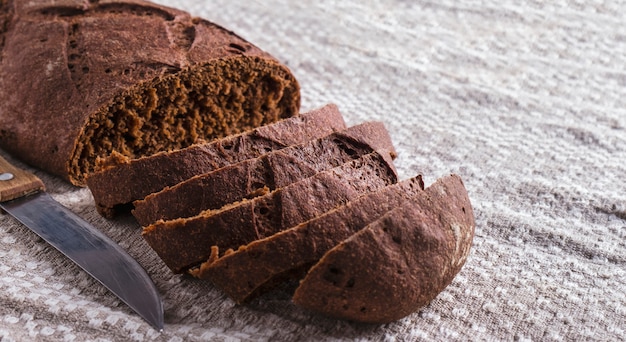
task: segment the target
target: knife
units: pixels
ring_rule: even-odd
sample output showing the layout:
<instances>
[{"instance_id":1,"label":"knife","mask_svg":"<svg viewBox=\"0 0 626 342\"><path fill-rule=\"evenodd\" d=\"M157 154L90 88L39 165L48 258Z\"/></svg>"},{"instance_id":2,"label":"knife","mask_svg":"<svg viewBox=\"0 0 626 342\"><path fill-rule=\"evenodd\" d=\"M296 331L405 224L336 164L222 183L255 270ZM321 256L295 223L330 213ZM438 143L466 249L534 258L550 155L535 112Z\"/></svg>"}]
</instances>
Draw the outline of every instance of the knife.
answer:
<instances>
[{"instance_id":1,"label":"knife","mask_svg":"<svg viewBox=\"0 0 626 342\"><path fill-rule=\"evenodd\" d=\"M7 212L69 258L113 293L156 329L162 331L164 324L163 305L156 287L144 269L116 243L91 225L57 202L46 192L43 182L33 174L17 168L0 156L0 208Z\"/></svg>"}]
</instances>

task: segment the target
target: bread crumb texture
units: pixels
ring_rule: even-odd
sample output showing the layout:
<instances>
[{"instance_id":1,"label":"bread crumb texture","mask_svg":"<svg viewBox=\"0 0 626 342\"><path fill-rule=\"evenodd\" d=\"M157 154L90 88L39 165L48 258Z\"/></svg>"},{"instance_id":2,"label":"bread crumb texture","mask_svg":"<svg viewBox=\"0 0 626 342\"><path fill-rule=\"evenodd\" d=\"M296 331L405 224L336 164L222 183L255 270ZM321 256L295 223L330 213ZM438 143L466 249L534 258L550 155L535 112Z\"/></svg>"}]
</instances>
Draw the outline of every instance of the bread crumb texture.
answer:
<instances>
[{"instance_id":1,"label":"bread crumb texture","mask_svg":"<svg viewBox=\"0 0 626 342\"><path fill-rule=\"evenodd\" d=\"M118 213L130 203L135 202L135 209L139 200L151 198L166 187L173 187L192 178L250 159L300 143L325 136L334 132L345 129L345 123L336 106L328 105L321 108L256 128L249 131L208 142L195 144L183 149L161 152L136 159L130 159L115 153L97 163L97 170L87 178L87 183L93 195L99 212L108 217ZM226 180L220 185L226 189L220 194L227 196L229 187L238 185ZM177 201L169 203L169 207L178 203L183 207L189 206L188 201ZM192 192L182 196L196 198ZM203 187L198 187L194 192L201 192ZM223 196L213 196L219 199Z\"/></svg>"}]
</instances>

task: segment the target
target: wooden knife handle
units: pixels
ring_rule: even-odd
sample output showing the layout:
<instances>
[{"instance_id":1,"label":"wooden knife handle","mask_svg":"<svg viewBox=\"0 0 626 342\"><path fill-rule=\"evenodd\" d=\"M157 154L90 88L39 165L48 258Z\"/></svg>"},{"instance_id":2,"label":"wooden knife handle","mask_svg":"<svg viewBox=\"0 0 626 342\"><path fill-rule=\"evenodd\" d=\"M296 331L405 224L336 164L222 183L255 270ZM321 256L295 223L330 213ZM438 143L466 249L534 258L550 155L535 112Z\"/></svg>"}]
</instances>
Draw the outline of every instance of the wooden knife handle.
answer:
<instances>
[{"instance_id":1,"label":"wooden knife handle","mask_svg":"<svg viewBox=\"0 0 626 342\"><path fill-rule=\"evenodd\" d=\"M43 183L38 177L31 173L16 167L11 164L0 155L0 202L8 201L39 191L45 190L45 187Z\"/></svg>"}]
</instances>

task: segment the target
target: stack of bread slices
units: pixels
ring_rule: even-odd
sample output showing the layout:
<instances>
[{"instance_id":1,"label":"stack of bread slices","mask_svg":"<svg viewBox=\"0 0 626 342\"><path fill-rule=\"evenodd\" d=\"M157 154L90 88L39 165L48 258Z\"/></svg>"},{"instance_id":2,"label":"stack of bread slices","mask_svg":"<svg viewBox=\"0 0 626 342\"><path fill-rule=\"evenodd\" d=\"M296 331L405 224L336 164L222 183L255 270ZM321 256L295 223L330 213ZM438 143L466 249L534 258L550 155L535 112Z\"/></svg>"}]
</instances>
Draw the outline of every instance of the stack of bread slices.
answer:
<instances>
[{"instance_id":1,"label":"stack of bread slices","mask_svg":"<svg viewBox=\"0 0 626 342\"><path fill-rule=\"evenodd\" d=\"M300 306L331 316L360 322L383 323L402 318L428 303L449 284L465 262L473 239L475 223L471 205L463 183L457 175L447 175L425 189L421 176L399 181L393 162L396 153L387 130L381 122L367 122L347 128L341 114L334 104L322 108L214 141L134 159L113 154L87 181L101 214L111 216L131 203L133 215L143 227L143 237L172 271L210 280L237 303L243 303L290 279L301 279L292 300Z\"/></svg>"}]
</instances>

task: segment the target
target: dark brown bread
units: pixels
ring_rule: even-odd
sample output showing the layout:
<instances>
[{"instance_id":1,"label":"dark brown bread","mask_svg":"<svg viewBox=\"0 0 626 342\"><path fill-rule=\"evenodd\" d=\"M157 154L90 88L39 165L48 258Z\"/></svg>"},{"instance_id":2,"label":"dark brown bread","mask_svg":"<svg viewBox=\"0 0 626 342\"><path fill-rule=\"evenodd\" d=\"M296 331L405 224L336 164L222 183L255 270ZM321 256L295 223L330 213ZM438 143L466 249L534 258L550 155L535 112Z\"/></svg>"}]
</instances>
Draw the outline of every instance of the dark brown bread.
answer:
<instances>
[{"instance_id":1,"label":"dark brown bread","mask_svg":"<svg viewBox=\"0 0 626 342\"><path fill-rule=\"evenodd\" d=\"M184 12L139 0L118 1L50 0L3 0L0 4L0 25L2 46L0 66L0 147L31 164L67 179L77 185L84 185L86 176L95 169L97 160L115 151L127 157L134 158L170 149L183 148L203 139L207 141L244 131L298 114L300 98L298 83L288 69L266 53L228 30Z\"/></svg>"},{"instance_id":2,"label":"dark brown bread","mask_svg":"<svg viewBox=\"0 0 626 342\"><path fill-rule=\"evenodd\" d=\"M296 275L306 271L307 267L318 261L330 249L394 208L424 189L422 180L419 176L362 196L344 205L297 226L241 247L236 251L216 260L208 261L190 272L196 277L210 280L218 287L225 291L235 302L242 303L270 289L286 276Z\"/></svg>"},{"instance_id":3,"label":"dark brown bread","mask_svg":"<svg viewBox=\"0 0 626 342\"><path fill-rule=\"evenodd\" d=\"M4 33L8 30L8 26L10 19L12 16L12 8L8 4L7 0L0 0L0 63L2 60L2 50L4 46Z\"/></svg>"},{"instance_id":4,"label":"dark brown bread","mask_svg":"<svg viewBox=\"0 0 626 342\"><path fill-rule=\"evenodd\" d=\"M144 199L134 202L133 215L142 226L146 226L160 219L168 220L193 216L206 209L219 209L225 205L281 188L325 170L335 167L374 151L385 152L395 155L395 151L389 135L382 122L367 122L321 138L266 154L260 157L229 165L211 172L197 176L148 196Z\"/></svg>"},{"instance_id":5,"label":"dark brown bread","mask_svg":"<svg viewBox=\"0 0 626 342\"><path fill-rule=\"evenodd\" d=\"M335 105L331 104L304 114L286 119L239 134L203 144L197 144L183 149L160 153L132 160L114 155L106 161L102 169L90 175L87 179L87 183L94 197L99 212L108 218L114 216L117 206L142 199L148 195L198 175L206 173L230 164L257 157L271 151L325 136L333 132L345 129L345 123L341 114Z\"/></svg>"},{"instance_id":6,"label":"dark brown bread","mask_svg":"<svg viewBox=\"0 0 626 342\"><path fill-rule=\"evenodd\" d=\"M168 221L160 221L143 229L143 237L170 269L177 273L185 271L206 261L215 253L213 246L217 246L222 250L235 249L256 240L266 237L310 219L364 194L397 182L397 175L389 154L374 152L358 159L279 189L262 196L230 205L218 210L210 210L193 217Z\"/></svg>"},{"instance_id":7,"label":"dark brown bread","mask_svg":"<svg viewBox=\"0 0 626 342\"><path fill-rule=\"evenodd\" d=\"M388 323L414 312L434 299L452 280L462 267L469 253L475 229L474 214L465 188L459 176L452 175L441 179L401 206L389 212L379 219L332 249L312 268L296 290L293 300L297 305L331 316L354 321L373 323Z\"/></svg>"}]
</instances>

